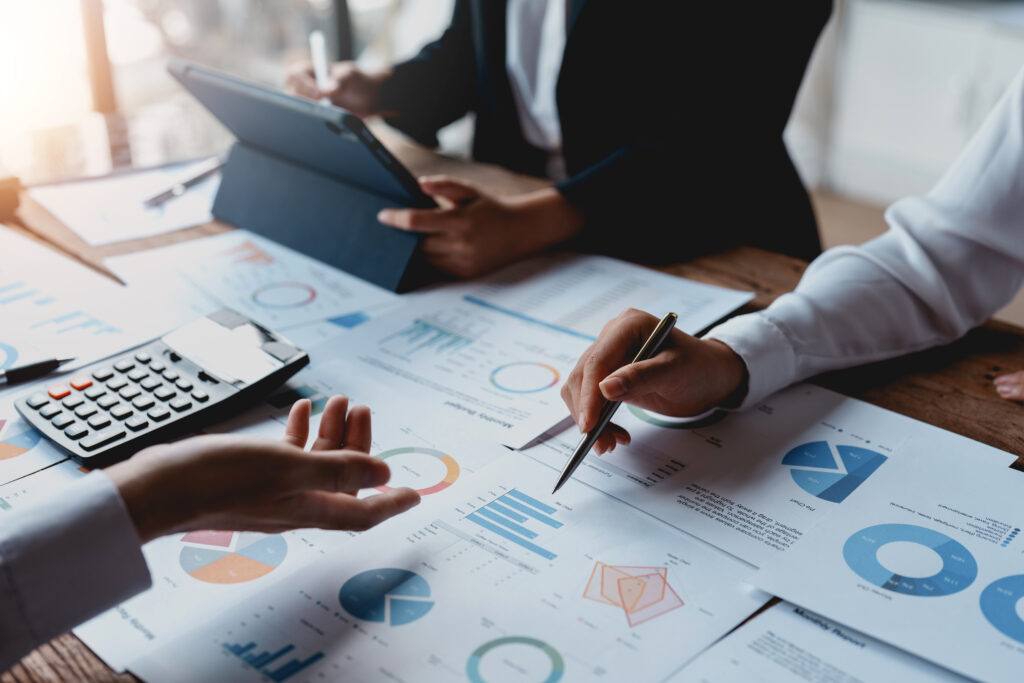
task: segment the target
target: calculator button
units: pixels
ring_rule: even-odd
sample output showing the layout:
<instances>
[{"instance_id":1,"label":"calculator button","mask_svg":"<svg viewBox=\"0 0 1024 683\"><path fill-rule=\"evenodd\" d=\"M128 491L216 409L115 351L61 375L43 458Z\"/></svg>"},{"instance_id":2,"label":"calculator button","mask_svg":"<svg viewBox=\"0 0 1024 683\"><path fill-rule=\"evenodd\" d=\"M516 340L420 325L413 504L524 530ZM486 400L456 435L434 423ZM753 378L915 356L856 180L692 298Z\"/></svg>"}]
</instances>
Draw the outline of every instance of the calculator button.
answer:
<instances>
[{"instance_id":1,"label":"calculator button","mask_svg":"<svg viewBox=\"0 0 1024 683\"><path fill-rule=\"evenodd\" d=\"M139 352L135 355L135 359L140 363L145 364L149 363L152 359L149 353L145 352Z\"/></svg>"},{"instance_id":2,"label":"calculator button","mask_svg":"<svg viewBox=\"0 0 1024 683\"><path fill-rule=\"evenodd\" d=\"M153 361L150 366L151 370L156 373L161 373L167 368L163 363L158 361Z\"/></svg>"},{"instance_id":3,"label":"calculator button","mask_svg":"<svg viewBox=\"0 0 1024 683\"><path fill-rule=\"evenodd\" d=\"M131 360L125 359L114 364L114 369L122 373L126 373L134 367L134 364Z\"/></svg>"},{"instance_id":4,"label":"calculator button","mask_svg":"<svg viewBox=\"0 0 1024 683\"><path fill-rule=\"evenodd\" d=\"M64 398L69 395L70 395L71 391L66 385L60 384L49 387L48 392L49 396L57 400Z\"/></svg>"},{"instance_id":5,"label":"calculator button","mask_svg":"<svg viewBox=\"0 0 1024 683\"><path fill-rule=\"evenodd\" d=\"M65 408L73 410L84 403L84 399L78 395L72 395L65 399L64 399L62 403Z\"/></svg>"},{"instance_id":6,"label":"calculator button","mask_svg":"<svg viewBox=\"0 0 1024 683\"><path fill-rule=\"evenodd\" d=\"M92 373L93 378L99 381L104 381L108 379L113 376L113 372L111 368L107 367L103 367L96 370Z\"/></svg>"},{"instance_id":7,"label":"calculator button","mask_svg":"<svg viewBox=\"0 0 1024 683\"><path fill-rule=\"evenodd\" d=\"M132 415L133 413L132 409L122 403L110 409L110 415L119 420L123 420Z\"/></svg>"},{"instance_id":8,"label":"calculator button","mask_svg":"<svg viewBox=\"0 0 1024 683\"><path fill-rule=\"evenodd\" d=\"M105 410L109 409L113 406L118 403L118 397L111 395L107 395L102 397L96 402L99 407Z\"/></svg>"},{"instance_id":9,"label":"calculator button","mask_svg":"<svg viewBox=\"0 0 1024 683\"><path fill-rule=\"evenodd\" d=\"M98 412L97 408L93 405L89 404L86 404L81 406L75 410L75 415L80 418L84 419L90 417Z\"/></svg>"},{"instance_id":10,"label":"calculator button","mask_svg":"<svg viewBox=\"0 0 1024 683\"><path fill-rule=\"evenodd\" d=\"M126 433L122 427L115 426L108 429L95 433L84 439L80 443L81 447L87 451L91 451L106 445L124 437Z\"/></svg>"},{"instance_id":11,"label":"calculator button","mask_svg":"<svg viewBox=\"0 0 1024 683\"><path fill-rule=\"evenodd\" d=\"M104 414L98 414L88 418L88 425L93 429L101 429L111 424L110 418Z\"/></svg>"},{"instance_id":12,"label":"calculator button","mask_svg":"<svg viewBox=\"0 0 1024 683\"><path fill-rule=\"evenodd\" d=\"M192 404L188 399L183 397L179 397L170 402L170 407L174 410L178 412L182 412L189 409Z\"/></svg>"},{"instance_id":13,"label":"calculator button","mask_svg":"<svg viewBox=\"0 0 1024 683\"><path fill-rule=\"evenodd\" d=\"M73 417L67 413L62 413L52 419L51 422L56 429L63 429L67 427L75 421Z\"/></svg>"},{"instance_id":14,"label":"calculator button","mask_svg":"<svg viewBox=\"0 0 1024 683\"><path fill-rule=\"evenodd\" d=\"M38 409L45 405L50 401L47 395L40 393L36 393L27 398L27 405L31 408Z\"/></svg>"},{"instance_id":15,"label":"calculator button","mask_svg":"<svg viewBox=\"0 0 1024 683\"><path fill-rule=\"evenodd\" d=\"M127 374L127 378L135 382L139 382L150 374L144 369L140 368L136 368Z\"/></svg>"},{"instance_id":16,"label":"calculator button","mask_svg":"<svg viewBox=\"0 0 1024 683\"><path fill-rule=\"evenodd\" d=\"M151 397L147 395L143 395L135 399L132 404L136 409L141 410L146 410L153 406L155 402Z\"/></svg>"},{"instance_id":17,"label":"calculator button","mask_svg":"<svg viewBox=\"0 0 1024 683\"><path fill-rule=\"evenodd\" d=\"M95 400L106 393L106 389L102 386L95 386L85 391L85 396L90 399Z\"/></svg>"},{"instance_id":18,"label":"calculator button","mask_svg":"<svg viewBox=\"0 0 1024 683\"><path fill-rule=\"evenodd\" d=\"M146 428L148 425L148 421L138 416L134 416L127 420L125 424L130 430L135 431L139 431Z\"/></svg>"},{"instance_id":19,"label":"calculator button","mask_svg":"<svg viewBox=\"0 0 1024 683\"><path fill-rule=\"evenodd\" d=\"M107 388L113 391L117 391L128 385L127 380L122 377L117 377L106 383Z\"/></svg>"},{"instance_id":20,"label":"calculator button","mask_svg":"<svg viewBox=\"0 0 1024 683\"><path fill-rule=\"evenodd\" d=\"M157 407L148 413L148 417L153 420L158 422L166 419L170 416L170 412L165 408L161 407Z\"/></svg>"},{"instance_id":21,"label":"calculator button","mask_svg":"<svg viewBox=\"0 0 1024 683\"><path fill-rule=\"evenodd\" d=\"M141 390L135 386L127 386L121 390L119 394L123 399L130 400L141 394Z\"/></svg>"},{"instance_id":22,"label":"calculator button","mask_svg":"<svg viewBox=\"0 0 1024 683\"><path fill-rule=\"evenodd\" d=\"M83 390L87 388L93 384L92 380L87 376L76 376L70 380L70 385L73 389L78 390Z\"/></svg>"},{"instance_id":23,"label":"calculator button","mask_svg":"<svg viewBox=\"0 0 1024 683\"><path fill-rule=\"evenodd\" d=\"M182 378L175 382L175 384L180 390L185 391L190 391L193 387L193 383L186 378Z\"/></svg>"},{"instance_id":24,"label":"calculator button","mask_svg":"<svg viewBox=\"0 0 1024 683\"><path fill-rule=\"evenodd\" d=\"M172 369L165 371L164 375L165 379L172 382L177 380L181 376L178 372Z\"/></svg>"},{"instance_id":25,"label":"calculator button","mask_svg":"<svg viewBox=\"0 0 1024 683\"><path fill-rule=\"evenodd\" d=\"M205 391L197 389L192 394L192 398L199 402L205 402L209 399L209 395Z\"/></svg>"},{"instance_id":26,"label":"calculator button","mask_svg":"<svg viewBox=\"0 0 1024 683\"><path fill-rule=\"evenodd\" d=\"M39 410L39 414L44 418L49 419L60 413L61 409L60 405L52 403L46 406L45 406Z\"/></svg>"},{"instance_id":27,"label":"calculator button","mask_svg":"<svg viewBox=\"0 0 1024 683\"><path fill-rule=\"evenodd\" d=\"M176 392L171 388L167 386L162 386L154 392L154 396L159 399L163 401L167 401L176 396Z\"/></svg>"},{"instance_id":28,"label":"calculator button","mask_svg":"<svg viewBox=\"0 0 1024 683\"><path fill-rule=\"evenodd\" d=\"M152 377L148 377L142 380L139 384L142 388L148 391L152 391L162 384L156 379Z\"/></svg>"},{"instance_id":29,"label":"calculator button","mask_svg":"<svg viewBox=\"0 0 1024 683\"><path fill-rule=\"evenodd\" d=\"M88 429L80 423L75 422L64 431L65 436L73 440L76 440L88 433Z\"/></svg>"}]
</instances>

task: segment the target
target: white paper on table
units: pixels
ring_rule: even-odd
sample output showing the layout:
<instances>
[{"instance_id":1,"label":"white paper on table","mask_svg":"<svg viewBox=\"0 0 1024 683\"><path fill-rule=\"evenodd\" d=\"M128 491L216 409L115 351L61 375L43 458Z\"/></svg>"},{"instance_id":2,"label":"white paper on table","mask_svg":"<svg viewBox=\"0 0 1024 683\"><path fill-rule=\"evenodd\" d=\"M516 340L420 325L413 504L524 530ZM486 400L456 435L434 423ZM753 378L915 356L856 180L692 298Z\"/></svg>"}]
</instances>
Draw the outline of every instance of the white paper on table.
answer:
<instances>
[{"instance_id":1,"label":"white paper on table","mask_svg":"<svg viewBox=\"0 0 1024 683\"><path fill-rule=\"evenodd\" d=\"M238 607L131 665L131 670L150 682L197 680L258 681L265 675L301 675L303 680L377 681L382 680L518 680L657 680L666 676L762 605L769 597L741 582L750 567L589 487L570 481L555 497L548 494L557 472L528 459L509 454L480 473L454 503L393 519ZM290 648L271 663L269 655L285 648Z\"/></svg>"},{"instance_id":2,"label":"white paper on table","mask_svg":"<svg viewBox=\"0 0 1024 683\"><path fill-rule=\"evenodd\" d=\"M42 389L44 385L40 383L29 385L18 385L18 391L8 391L0 401L0 484L5 484L68 459L68 455L52 444L19 415L14 406L14 400L23 392L29 393Z\"/></svg>"},{"instance_id":3,"label":"white paper on table","mask_svg":"<svg viewBox=\"0 0 1024 683\"><path fill-rule=\"evenodd\" d=\"M438 420L455 421L481 438L489 438L511 446L522 446L569 413L558 392L589 340L580 335L465 300L453 292L438 290L409 299L408 305L362 325L347 337L343 352L353 359L360 371L416 400L425 412Z\"/></svg>"},{"instance_id":4,"label":"white paper on table","mask_svg":"<svg viewBox=\"0 0 1024 683\"><path fill-rule=\"evenodd\" d=\"M211 210L220 182L220 174L215 174L190 187L181 195L153 208L146 208L144 201L193 176L209 164L209 159L154 169L122 173L98 178L31 187L27 194L92 246L149 236L202 224L212 220Z\"/></svg>"},{"instance_id":5,"label":"white paper on table","mask_svg":"<svg viewBox=\"0 0 1024 683\"><path fill-rule=\"evenodd\" d=\"M1019 534L1024 525L1024 474L1004 466L998 461L964 458L961 452L944 444L922 439L908 443L898 465L870 497L859 499L856 507L841 506L819 527L752 577L757 584L785 599L969 677L987 681L1019 681L1024 667L1024 619L1021 608L1024 597L1024 541Z\"/></svg>"},{"instance_id":6,"label":"white paper on table","mask_svg":"<svg viewBox=\"0 0 1024 683\"><path fill-rule=\"evenodd\" d=\"M594 339L606 323L627 308L642 309L660 318L670 311L678 314L677 327L690 334L696 334L752 299L754 293L727 289L677 277L605 256L567 253L548 253L514 264L481 279L442 287L445 291L482 305Z\"/></svg>"},{"instance_id":7,"label":"white paper on table","mask_svg":"<svg viewBox=\"0 0 1024 683\"><path fill-rule=\"evenodd\" d=\"M273 535L216 533L179 534L148 543L143 549L154 587L76 628L74 633L112 668L123 672L129 663L223 612L244 605L286 575L291 574L352 539L353 533L310 529ZM444 427L427 421L417 409L385 388L365 382L344 364L323 363L309 366L247 413L219 424L207 431L275 439L281 439L289 408L297 400L307 398L313 403L309 442L314 442L327 399L334 394L348 394L352 403L371 406L373 439L370 454L386 460L392 471L391 487L408 486L422 491L421 508L442 504L448 497L460 495L478 471L506 451L497 447L478 448L450 435ZM261 565L247 562L245 553L257 557L248 546L279 551ZM375 494L373 490L361 492L361 496Z\"/></svg>"},{"instance_id":8,"label":"white paper on table","mask_svg":"<svg viewBox=\"0 0 1024 683\"><path fill-rule=\"evenodd\" d=\"M247 231L236 230L227 233L139 253L107 259L104 264L130 285L140 284L162 289L164 298L201 315L221 306L226 306L275 330L328 321L340 328L353 327L367 317L366 311L399 300L398 295Z\"/></svg>"},{"instance_id":9,"label":"white paper on table","mask_svg":"<svg viewBox=\"0 0 1024 683\"><path fill-rule=\"evenodd\" d=\"M628 429L634 439L629 446L620 446L608 454L588 456L575 477L695 535L756 566L785 550L835 510L870 502L877 482L900 458L899 446L919 438L958 452L967 461L1008 466L1015 456L905 416L807 384L799 384L776 394L744 413L721 413L692 423L623 405L613 421ZM558 468L565 465L579 436L574 429L523 452Z\"/></svg>"},{"instance_id":10,"label":"white paper on table","mask_svg":"<svg viewBox=\"0 0 1024 683\"><path fill-rule=\"evenodd\" d=\"M185 320L155 306L143 287L132 291L93 271L5 228L0 228L0 254L4 255L0 272L0 369L51 358L76 357L76 361L61 368L68 370L108 356L152 339Z\"/></svg>"},{"instance_id":11,"label":"white paper on table","mask_svg":"<svg viewBox=\"0 0 1024 683\"><path fill-rule=\"evenodd\" d=\"M73 460L65 458L54 464L46 464L43 468L0 486L0 515L30 503L37 497L47 495L59 490L85 476L86 471ZM0 449L4 448L7 442L0 442ZM0 440L5 439L4 432L0 432ZM8 476L4 475L1 480L6 480Z\"/></svg>"},{"instance_id":12,"label":"white paper on table","mask_svg":"<svg viewBox=\"0 0 1024 683\"><path fill-rule=\"evenodd\" d=\"M737 629L703 653L669 680L673 683L852 683L874 681L898 681L902 683L963 683L968 679L835 622L791 604L783 602L775 605Z\"/></svg>"}]
</instances>

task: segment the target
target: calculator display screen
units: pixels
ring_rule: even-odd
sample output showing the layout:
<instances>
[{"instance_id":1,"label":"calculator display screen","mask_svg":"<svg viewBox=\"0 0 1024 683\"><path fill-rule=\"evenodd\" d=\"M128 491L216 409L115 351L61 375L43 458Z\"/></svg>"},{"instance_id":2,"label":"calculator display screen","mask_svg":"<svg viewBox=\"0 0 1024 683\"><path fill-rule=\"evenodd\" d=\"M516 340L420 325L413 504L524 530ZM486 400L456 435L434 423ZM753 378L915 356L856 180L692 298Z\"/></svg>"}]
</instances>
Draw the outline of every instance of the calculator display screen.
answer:
<instances>
[{"instance_id":1,"label":"calculator display screen","mask_svg":"<svg viewBox=\"0 0 1024 683\"><path fill-rule=\"evenodd\" d=\"M282 361L267 353L261 347L268 340L265 333L250 323L228 328L208 318L200 318L165 335L162 339L171 349L220 379L232 384L252 384L270 374L284 365Z\"/></svg>"}]
</instances>

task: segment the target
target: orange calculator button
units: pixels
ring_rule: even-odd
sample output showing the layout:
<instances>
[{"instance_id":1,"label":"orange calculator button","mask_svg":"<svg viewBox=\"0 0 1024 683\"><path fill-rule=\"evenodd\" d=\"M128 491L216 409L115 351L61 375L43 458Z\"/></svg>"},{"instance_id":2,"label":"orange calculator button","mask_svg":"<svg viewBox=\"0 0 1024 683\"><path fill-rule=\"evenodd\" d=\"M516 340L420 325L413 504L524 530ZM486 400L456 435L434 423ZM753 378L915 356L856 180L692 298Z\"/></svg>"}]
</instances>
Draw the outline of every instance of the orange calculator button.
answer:
<instances>
[{"instance_id":1,"label":"orange calculator button","mask_svg":"<svg viewBox=\"0 0 1024 683\"><path fill-rule=\"evenodd\" d=\"M77 390L83 390L89 387L93 384L92 380L86 376L77 376L72 378L70 382L71 387Z\"/></svg>"},{"instance_id":2,"label":"orange calculator button","mask_svg":"<svg viewBox=\"0 0 1024 683\"><path fill-rule=\"evenodd\" d=\"M53 385L48 391L49 396L53 398L58 400L70 395L71 391L67 386L63 385Z\"/></svg>"}]
</instances>

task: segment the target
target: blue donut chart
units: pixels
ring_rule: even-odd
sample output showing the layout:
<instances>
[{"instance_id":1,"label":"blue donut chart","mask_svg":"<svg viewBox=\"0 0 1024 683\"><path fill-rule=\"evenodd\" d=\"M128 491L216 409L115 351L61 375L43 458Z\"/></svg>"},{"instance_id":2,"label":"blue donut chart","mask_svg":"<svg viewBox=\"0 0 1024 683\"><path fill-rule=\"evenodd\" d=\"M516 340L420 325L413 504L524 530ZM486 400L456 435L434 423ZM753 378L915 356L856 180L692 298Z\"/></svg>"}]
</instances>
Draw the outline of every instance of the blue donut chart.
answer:
<instances>
[{"instance_id":1,"label":"blue donut chart","mask_svg":"<svg viewBox=\"0 0 1024 683\"><path fill-rule=\"evenodd\" d=\"M849 537L843 547L843 557L847 564L858 576L876 586L896 593L915 596L933 597L949 595L959 592L971 585L977 577L978 567L976 560L966 547L943 533L921 526L905 524L882 524L860 530ZM942 560L943 568L933 576L921 578L900 576L885 568L877 559L878 549L891 542L910 542L929 548L936 552Z\"/></svg>"},{"instance_id":2,"label":"blue donut chart","mask_svg":"<svg viewBox=\"0 0 1024 683\"><path fill-rule=\"evenodd\" d=\"M1024 595L1024 573L1001 578L989 584L982 592L980 599L980 609L988 622L1004 635L1024 645L1024 622L1016 609L1016 605Z\"/></svg>"}]
</instances>

